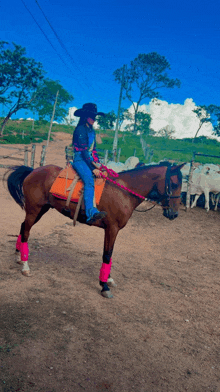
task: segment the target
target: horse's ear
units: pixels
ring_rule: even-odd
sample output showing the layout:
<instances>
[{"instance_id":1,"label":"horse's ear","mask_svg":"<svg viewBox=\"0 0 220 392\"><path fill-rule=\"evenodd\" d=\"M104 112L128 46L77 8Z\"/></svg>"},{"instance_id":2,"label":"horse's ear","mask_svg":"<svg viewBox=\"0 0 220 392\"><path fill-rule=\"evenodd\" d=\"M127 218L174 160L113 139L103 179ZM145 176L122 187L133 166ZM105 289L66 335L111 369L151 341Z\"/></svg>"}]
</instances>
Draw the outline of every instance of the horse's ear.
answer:
<instances>
[{"instance_id":1,"label":"horse's ear","mask_svg":"<svg viewBox=\"0 0 220 392\"><path fill-rule=\"evenodd\" d=\"M183 163L183 164L175 166L172 166L171 169L172 174L176 174L180 171L178 170L181 170L186 163Z\"/></svg>"},{"instance_id":2,"label":"horse's ear","mask_svg":"<svg viewBox=\"0 0 220 392\"><path fill-rule=\"evenodd\" d=\"M187 162L184 163L178 166L179 170L181 170L182 169L184 165L186 165Z\"/></svg>"}]
</instances>

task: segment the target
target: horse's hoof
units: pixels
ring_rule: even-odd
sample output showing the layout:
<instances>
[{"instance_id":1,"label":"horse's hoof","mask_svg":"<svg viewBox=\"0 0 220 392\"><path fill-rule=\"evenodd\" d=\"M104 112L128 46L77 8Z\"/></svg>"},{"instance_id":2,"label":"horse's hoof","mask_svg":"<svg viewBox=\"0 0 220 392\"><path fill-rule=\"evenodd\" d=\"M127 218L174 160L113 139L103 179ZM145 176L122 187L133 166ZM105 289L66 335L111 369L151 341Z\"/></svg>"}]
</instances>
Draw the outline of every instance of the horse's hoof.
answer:
<instances>
[{"instance_id":1,"label":"horse's hoof","mask_svg":"<svg viewBox=\"0 0 220 392\"><path fill-rule=\"evenodd\" d=\"M27 277L31 277L31 273L30 270L24 270L23 272L22 270L22 275L23 275Z\"/></svg>"},{"instance_id":2,"label":"horse's hoof","mask_svg":"<svg viewBox=\"0 0 220 392\"><path fill-rule=\"evenodd\" d=\"M101 291L101 295L106 298L113 298L113 296L110 290L106 291L105 289L105 291Z\"/></svg>"},{"instance_id":3,"label":"horse's hoof","mask_svg":"<svg viewBox=\"0 0 220 392\"><path fill-rule=\"evenodd\" d=\"M117 287L117 284L115 283L113 278L109 278L107 281L107 285L110 287Z\"/></svg>"}]
</instances>

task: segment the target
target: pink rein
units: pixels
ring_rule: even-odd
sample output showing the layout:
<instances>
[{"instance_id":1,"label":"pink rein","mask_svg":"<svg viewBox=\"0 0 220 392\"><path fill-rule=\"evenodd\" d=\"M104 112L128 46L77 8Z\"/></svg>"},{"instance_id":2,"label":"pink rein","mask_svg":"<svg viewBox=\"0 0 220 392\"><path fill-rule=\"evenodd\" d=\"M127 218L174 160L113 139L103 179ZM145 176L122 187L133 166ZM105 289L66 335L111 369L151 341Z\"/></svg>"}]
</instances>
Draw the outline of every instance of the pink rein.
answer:
<instances>
[{"instance_id":1,"label":"pink rein","mask_svg":"<svg viewBox=\"0 0 220 392\"><path fill-rule=\"evenodd\" d=\"M144 200L145 200L145 197L131 190L123 185L120 184L108 177L104 175L105 174L101 172L101 177L111 182L121 188L138 197ZM107 173L113 177L119 177L119 174L114 171L115 170L110 169L103 165L101 165L100 170L104 170L108 172Z\"/></svg>"}]
</instances>

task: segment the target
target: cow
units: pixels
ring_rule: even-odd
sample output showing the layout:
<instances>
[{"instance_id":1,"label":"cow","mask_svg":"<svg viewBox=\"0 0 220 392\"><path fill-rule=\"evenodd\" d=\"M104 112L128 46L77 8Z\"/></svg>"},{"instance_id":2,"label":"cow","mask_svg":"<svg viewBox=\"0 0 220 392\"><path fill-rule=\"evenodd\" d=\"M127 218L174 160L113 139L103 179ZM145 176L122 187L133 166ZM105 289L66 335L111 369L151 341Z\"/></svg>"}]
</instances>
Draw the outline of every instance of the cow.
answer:
<instances>
[{"instance_id":1,"label":"cow","mask_svg":"<svg viewBox=\"0 0 220 392\"><path fill-rule=\"evenodd\" d=\"M215 202L215 208L213 209L217 210L218 203L220 194L220 173L212 171L211 170L207 171L207 168L204 168L201 173L196 176L196 177L192 182L191 194L195 194L196 195L194 200L190 208L194 208L200 195L204 193L205 197L205 208L208 213L209 210L209 197L210 193L212 193L217 196L216 197Z\"/></svg>"}]
</instances>

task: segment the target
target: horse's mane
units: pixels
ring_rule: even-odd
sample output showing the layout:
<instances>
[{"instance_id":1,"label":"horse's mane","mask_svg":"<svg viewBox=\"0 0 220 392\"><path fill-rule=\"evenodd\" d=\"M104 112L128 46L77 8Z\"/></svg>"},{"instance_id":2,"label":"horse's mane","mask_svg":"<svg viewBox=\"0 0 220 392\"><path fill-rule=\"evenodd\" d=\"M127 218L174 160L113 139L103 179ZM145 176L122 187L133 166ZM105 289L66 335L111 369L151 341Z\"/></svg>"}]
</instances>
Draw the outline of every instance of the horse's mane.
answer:
<instances>
[{"instance_id":1,"label":"horse's mane","mask_svg":"<svg viewBox=\"0 0 220 392\"><path fill-rule=\"evenodd\" d=\"M145 170L148 169L155 168L163 166L164 167L168 167L173 165L168 161L163 161L156 164L152 164L136 167L132 169L126 170L119 173L119 174L126 173L140 172Z\"/></svg>"}]
</instances>

